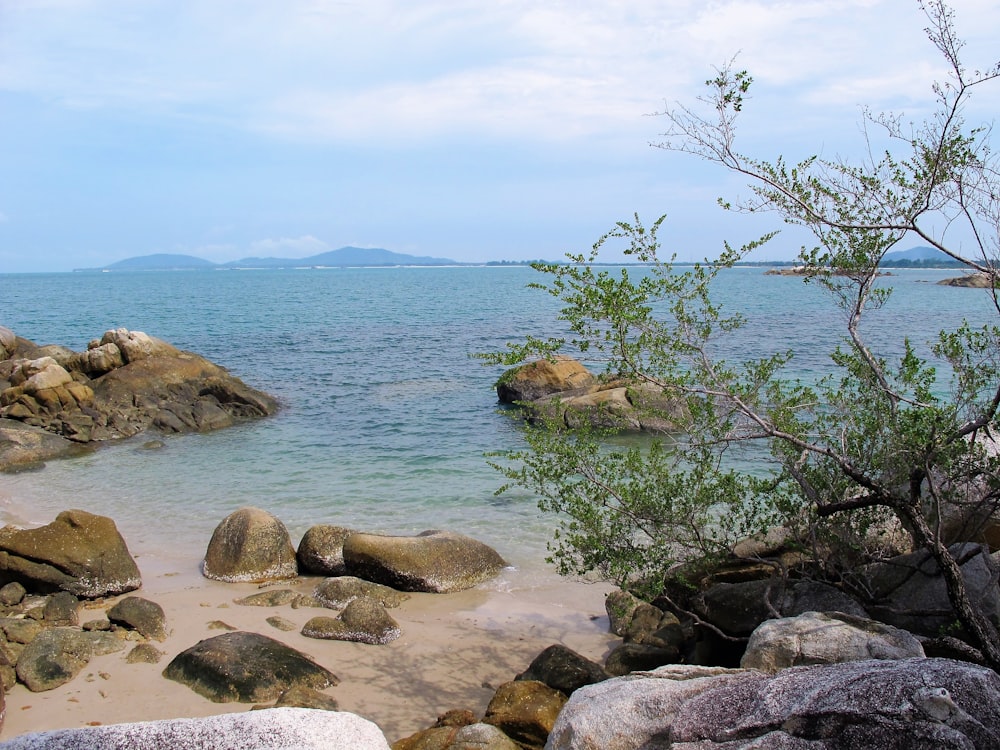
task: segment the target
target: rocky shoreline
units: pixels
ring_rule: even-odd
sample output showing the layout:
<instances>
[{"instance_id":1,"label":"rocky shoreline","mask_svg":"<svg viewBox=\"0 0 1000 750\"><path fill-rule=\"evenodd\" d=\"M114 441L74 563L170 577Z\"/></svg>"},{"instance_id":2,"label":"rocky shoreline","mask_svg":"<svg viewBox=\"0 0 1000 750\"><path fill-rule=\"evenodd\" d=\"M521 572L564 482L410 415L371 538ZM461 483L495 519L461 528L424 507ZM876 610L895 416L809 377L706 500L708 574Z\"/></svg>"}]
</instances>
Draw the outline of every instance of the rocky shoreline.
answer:
<instances>
[{"instance_id":1,"label":"rocky shoreline","mask_svg":"<svg viewBox=\"0 0 1000 750\"><path fill-rule=\"evenodd\" d=\"M551 615L550 603L535 602L502 637L480 620L506 608L507 600L462 608L507 569L501 555L473 538L438 530L398 538L321 523L310 528L295 547L281 520L260 508L241 508L220 521L205 548L201 583L159 593L150 588L113 519L69 509L38 529L0 528L0 673L8 703L4 748L193 746L207 747L390 748L394 750L620 750L659 747L702 749L889 747L1000 747L1000 679L953 630L943 578L927 554L905 550L861 571L866 580L852 590L779 572L796 570L796 541L780 531L736 546L729 560L692 578L695 588L684 596L644 602L623 591L595 589L604 612L570 620ZM203 430L271 413L276 404L196 356L123 328L94 341L85 353L57 353L3 334L0 404L18 428L80 446L155 430ZM579 363L558 359L507 374L501 399L564 421L606 420L640 429L666 429L666 425L644 424L641 388L591 379ZM952 548L973 597L994 626L1000 627L1000 556L983 540L960 540ZM108 700L119 676L125 685L117 720L65 717L72 702ZM419 717L389 726L368 709L373 703L418 702ZM22 444L0 434L0 463L11 469L42 459ZM83 360L113 358L112 344L123 362L101 373ZM470 654L456 653L455 643L470 636L479 640ZM159 720L135 724L137 703ZM587 648L573 648L583 630L589 631ZM35 702L48 708L30 721Z\"/></svg>"}]
</instances>

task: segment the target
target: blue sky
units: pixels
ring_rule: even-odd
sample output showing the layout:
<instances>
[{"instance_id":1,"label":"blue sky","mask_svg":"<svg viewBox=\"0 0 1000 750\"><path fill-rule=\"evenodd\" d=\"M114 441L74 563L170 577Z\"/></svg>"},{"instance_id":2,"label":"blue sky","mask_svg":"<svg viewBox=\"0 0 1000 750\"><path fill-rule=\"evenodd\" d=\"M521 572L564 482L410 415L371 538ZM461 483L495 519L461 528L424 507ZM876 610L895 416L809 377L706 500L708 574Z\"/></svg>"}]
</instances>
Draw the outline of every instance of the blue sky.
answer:
<instances>
[{"instance_id":1,"label":"blue sky","mask_svg":"<svg viewBox=\"0 0 1000 750\"><path fill-rule=\"evenodd\" d=\"M724 213L714 199L740 193L740 182L695 158L652 148L667 123L652 114L675 102L693 103L713 69L735 55L757 80L740 134L743 151L766 158L853 155L862 147L858 127L861 104L919 119L931 101L930 82L945 75L941 59L922 33L927 21L913 0L493 0L345 0L0 0L0 272L65 271L153 253L185 253L220 262L255 255L301 257L351 244L466 261L548 258L585 250L620 218L669 216L660 238L683 260L715 254L725 238L738 245L769 226ZM1000 7L994 0L955 0L953 6L970 68L996 62ZM791 259L803 238L787 232L757 257ZM978 99L966 114L975 122L994 116L997 102Z\"/></svg>"}]
</instances>

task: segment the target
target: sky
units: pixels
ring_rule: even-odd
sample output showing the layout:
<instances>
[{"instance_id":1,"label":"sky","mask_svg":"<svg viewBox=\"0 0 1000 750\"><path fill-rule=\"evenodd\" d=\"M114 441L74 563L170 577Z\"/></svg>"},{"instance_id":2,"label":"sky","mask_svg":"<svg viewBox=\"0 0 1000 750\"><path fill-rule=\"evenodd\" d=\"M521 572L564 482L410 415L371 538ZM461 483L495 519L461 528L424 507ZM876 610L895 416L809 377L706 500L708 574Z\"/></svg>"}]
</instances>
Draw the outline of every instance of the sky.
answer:
<instances>
[{"instance_id":1,"label":"sky","mask_svg":"<svg viewBox=\"0 0 1000 750\"><path fill-rule=\"evenodd\" d=\"M773 219L725 213L715 201L747 192L741 180L695 157L654 147L667 127L663 109L696 104L705 80L732 58L755 79L736 147L758 157L855 156L864 148L859 126L862 105L920 120L932 102L931 83L946 76L944 62L922 32L928 21L912 0L193 0L0 0L0 273L66 271L154 253L181 253L221 263L250 256L303 257L349 245L466 261L559 259L569 252L584 252L619 220L667 218L660 235L665 251L687 261L715 255L726 240L738 246L775 225ZM996 63L1000 5L993 0L955 0L952 4L969 68ZM792 259L804 239L790 230L759 252L754 259ZM980 95L965 113L971 122L994 118L1000 96L994 86L991 101Z\"/></svg>"}]
</instances>

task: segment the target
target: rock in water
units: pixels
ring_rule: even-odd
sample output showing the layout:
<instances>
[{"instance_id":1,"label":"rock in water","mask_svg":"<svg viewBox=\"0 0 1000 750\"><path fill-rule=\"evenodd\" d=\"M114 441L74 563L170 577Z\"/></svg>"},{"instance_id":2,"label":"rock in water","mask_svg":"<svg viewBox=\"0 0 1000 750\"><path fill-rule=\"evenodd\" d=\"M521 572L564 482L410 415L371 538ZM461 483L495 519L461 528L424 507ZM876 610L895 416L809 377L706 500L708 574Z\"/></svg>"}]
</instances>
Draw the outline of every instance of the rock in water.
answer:
<instances>
[{"instance_id":1,"label":"rock in water","mask_svg":"<svg viewBox=\"0 0 1000 750\"><path fill-rule=\"evenodd\" d=\"M446 531L426 531L419 535L410 537L387 536L357 533L349 536L344 544L344 558L349 572L353 575L404 591L445 593L467 589L495 577L507 564L494 549L472 538Z\"/></svg>"},{"instance_id":2,"label":"rock in water","mask_svg":"<svg viewBox=\"0 0 1000 750\"><path fill-rule=\"evenodd\" d=\"M121 594L139 588L141 584L140 572L113 520L80 510L70 510L60 513L52 523L35 529L19 529L8 526L0 529L0 581L21 581L31 591L47 591L64 590L81 597L94 598Z\"/></svg>"},{"instance_id":3,"label":"rock in water","mask_svg":"<svg viewBox=\"0 0 1000 750\"><path fill-rule=\"evenodd\" d=\"M287 690L298 685L319 690L335 685L340 681L335 675L300 652L266 636L254 633L237 631L204 640L176 656L164 670L163 676L186 685L196 692L214 702L260 703L274 700Z\"/></svg>"},{"instance_id":4,"label":"rock in water","mask_svg":"<svg viewBox=\"0 0 1000 750\"><path fill-rule=\"evenodd\" d=\"M147 750L151 748L197 748L201 750L330 750L389 750L389 744L376 725L354 714L297 708L276 708L265 710L221 715L194 719L180 719L69 729L22 735L4 743L5 750Z\"/></svg>"},{"instance_id":5,"label":"rock in water","mask_svg":"<svg viewBox=\"0 0 1000 750\"><path fill-rule=\"evenodd\" d=\"M207 578L228 582L262 582L292 578L297 576L296 555L287 530L283 523L271 514L256 508L243 508L227 516L214 531L207 550L202 571Z\"/></svg>"}]
</instances>

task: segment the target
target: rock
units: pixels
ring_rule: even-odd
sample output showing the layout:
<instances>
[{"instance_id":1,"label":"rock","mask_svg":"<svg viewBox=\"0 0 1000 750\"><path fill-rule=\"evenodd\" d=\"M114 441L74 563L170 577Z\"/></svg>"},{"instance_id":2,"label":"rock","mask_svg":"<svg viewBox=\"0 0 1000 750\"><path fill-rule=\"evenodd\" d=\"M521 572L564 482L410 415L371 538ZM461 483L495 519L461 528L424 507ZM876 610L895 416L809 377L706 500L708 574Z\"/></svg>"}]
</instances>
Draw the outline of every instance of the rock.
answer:
<instances>
[{"instance_id":1,"label":"rock","mask_svg":"<svg viewBox=\"0 0 1000 750\"><path fill-rule=\"evenodd\" d=\"M597 664L563 645L555 644L542 651L531 663L526 671L517 676L515 680L528 680L541 682L548 686L563 693L568 696L582 686L608 679L609 675Z\"/></svg>"},{"instance_id":2,"label":"rock","mask_svg":"<svg viewBox=\"0 0 1000 750\"><path fill-rule=\"evenodd\" d=\"M76 455L84 450L79 444L34 426L26 424L11 418L0 418L0 471L9 471L22 467L29 467L39 465L46 461Z\"/></svg>"},{"instance_id":3,"label":"rock","mask_svg":"<svg viewBox=\"0 0 1000 750\"><path fill-rule=\"evenodd\" d=\"M958 287L987 289L995 285L994 279L985 273L969 273L961 276L941 280L936 283L939 285Z\"/></svg>"},{"instance_id":4,"label":"rock","mask_svg":"<svg viewBox=\"0 0 1000 750\"><path fill-rule=\"evenodd\" d=\"M302 595L291 589L272 589L235 600L235 604L242 606L277 607L291 604Z\"/></svg>"},{"instance_id":5,"label":"rock","mask_svg":"<svg viewBox=\"0 0 1000 750\"><path fill-rule=\"evenodd\" d=\"M708 669L689 666L666 667L648 673L617 678L577 690L562 711L549 739L548 750L578 750L596 748L615 750L662 747L743 750L770 748L829 750L836 748L994 748L1000 745L1000 676L987 669L949 660L920 658L897 661L867 661L786 669L773 676L754 671Z\"/></svg>"},{"instance_id":6,"label":"rock","mask_svg":"<svg viewBox=\"0 0 1000 750\"><path fill-rule=\"evenodd\" d=\"M807 612L793 618L769 620L761 624L752 634L740 666L772 673L792 666L824 664L875 659L900 659L924 656L924 651L919 641L909 632L868 619L858 618L840 613Z\"/></svg>"},{"instance_id":7,"label":"rock","mask_svg":"<svg viewBox=\"0 0 1000 750\"><path fill-rule=\"evenodd\" d=\"M314 592L314 597L326 607L334 609L339 609L345 607L352 601L360 597L365 597L376 601L388 608L398 607L402 602L410 598L409 594L401 592L386 586L352 576L343 576L326 579L318 584Z\"/></svg>"},{"instance_id":8,"label":"rock","mask_svg":"<svg viewBox=\"0 0 1000 750\"><path fill-rule=\"evenodd\" d=\"M176 656L164 670L163 676L186 685L196 692L214 702L237 702L254 703L274 700L284 691L297 685L321 690L340 682L335 675L303 654L273 639L254 633L235 631L204 640Z\"/></svg>"},{"instance_id":9,"label":"rock","mask_svg":"<svg viewBox=\"0 0 1000 750\"><path fill-rule=\"evenodd\" d=\"M273 627L284 632L290 632L297 629L297 625L289 620L278 616L267 617L266 622Z\"/></svg>"},{"instance_id":10,"label":"rock","mask_svg":"<svg viewBox=\"0 0 1000 750\"><path fill-rule=\"evenodd\" d=\"M596 378L578 361L570 357L559 355L550 359L542 359L510 370L502 375L496 386L498 397L501 403L512 404L534 401L544 396L592 386L596 383Z\"/></svg>"},{"instance_id":11,"label":"rock","mask_svg":"<svg viewBox=\"0 0 1000 750\"><path fill-rule=\"evenodd\" d=\"M563 693L537 681L513 681L501 685L487 707L483 722L497 727L523 748L542 748L555 723L557 717L567 699Z\"/></svg>"},{"instance_id":12,"label":"rock","mask_svg":"<svg viewBox=\"0 0 1000 750\"><path fill-rule=\"evenodd\" d=\"M48 598L43 609L43 620L52 625L79 625L78 612L80 603L76 596L66 591L62 591L54 594Z\"/></svg>"},{"instance_id":13,"label":"rock","mask_svg":"<svg viewBox=\"0 0 1000 750\"><path fill-rule=\"evenodd\" d=\"M329 711L339 711L338 702L332 697L315 689L299 685L291 688L280 695L274 707L278 708L282 707L305 708Z\"/></svg>"},{"instance_id":14,"label":"rock","mask_svg":"<svg viewBox=\"0 0 1000 750\"><path fill-rule=\"evenodd\" d=\"M12 582L0 588L0 605L10 607L15 606L23 600L27 592L23 586L17 582Z\"/></svg>"},{"instance_id":15,"label":"rock","mask_svg":"<svg viewBox=\"0 0 1000 750\"><path fill-rule=\"evenodd\" d=\"M384 645L398 638L401 633L398 625L379 602L363 597L352 600L337 618L333 618L321 616L310 619L302 629L302 635L312 638L360 642L375 645Z\"/></svg>"},{"instance_id":16,"label":"rock","mask_svg":"<svg viewBox=\"0 0 1000 750\"><path fill-rule=\"evenodd\" d=\"M642 605L643 601L627 591L618 589L608 594L605 600L605 607L610 623L610 632L619 636L624 636L628 630L637 609Z\"/></svg>"},{"instance_id":17,"label":"rock","mask_svg":"<svg viewBox=\"0 0 1000 750\"><path fill-rule=\"evenodd\" d=\"M146 638L161 641L165 640L167 635L165 614L160 604L135 596L131 596L123 599L107 611L107 617L110 622L135 630Z\"/></svg>"},{"instance_id":18,"label":"rock","mask_svg":"<svg viewBox=\"0 0 1000 750\"><path fill-rule=\"evenodd\" d=\"M521 750L521 746L512 740L498 728L490 724L475 723L458 727L451 726L433 727L422 731L393 743L392 750Z\"/></svg>"},{"instance_id":19,"label":"rock","mask_svg":"<svg viewBox=\"0 0 1000 750\"><path fill-rule=\"evenodd\" d=\"M613 649L606 659L604 668L607 674L614 676L620 676L638 671L646 671L677 662L678 656L676 649L666 649L650 645L635 643L624 643Z\"/></svg>"},{"instance_id":20,"label":"rock","mask_svg":"<svg viewBox=\"0 0 1000 750\"><path fill-rule=\"evenodd\" d=\"M16 349L17 338L12 330L4 326L0 326L0 360L4 360L13 355Z\"/></svg>"},{"instance_id":21,"label":"rock","mask_svg":"<svg viewBox=\"0 0 1000 750\"><path fill-rule=\"evenodd\" d=\"M50 690L71 680L81 671L94 656L123 650L125 643L110 633L87 632L60 627L44 630L27 645L18 658L16 668L18 679L33 692Z\"/></svg>"},{"instance_id":22,"label":"rock","mask_svg":"<svg viewBox=\"0 0 1000 750\"><path fill-rule=\"evenodd\" d=\"M835 611L863 618L868 617L868 613L857 601L830 585L812 581L796 581L785 589L778 578L732 583L717 583L695 597L693 607L696 614L732 636L748 636L764 621L775 616L767 603L781 616L793 616L808 611Z\"/></svg>"},{"instance_id":23,"label":"rock","mask_svg":"<svg viewBox=\"0 0 1000 750\"><path fill-rule=\"evenodd\" d=\"M0 627L6 640L11 643L28 644L38 636L44 627L40 622L31 619L10 617L0 620Z\"/></svg>"},{"instance_id":24,"label":"rock","mask_svg":"<svg viewBox=\"0 0 1000 750\"><path fill-rule=\"evenodd\" d=\"M947 595L947 589L937 564L926 551L919 551L867 567L863 572L872 601L868 606L871 616L882 622L922 635L933 637L947 633L955 626L956 619ZM973 544L951 545L949 551L959 564L970 599L996 627L1000 627L1000 571L985 546Z\"/></svg>"},{"instance_id":25,"label":"rock","mask_svg":"<svg viewBox=\"0 0 1000 750\"><path fill-rule=\"evenodd\" d=\"M226 427L238 420L266 416L278 409L274 398L248 387L220 367L199 356L182 351L142 332L119 329L107 332L101 340L92 342L88 351L79 354L60 346L16 346L23 357L3 364L9 374L0 391L0 417L22 421L80 443L129 437L154 427L166 432L204 431Z\"/></svg>"},{"instance_id":26,"label":"rock","mask_svg":"<svg viewBox=\"0 0 1000 750\"><path fill-rule=\"evenodd\" d=\"M142 643L135 646L126 656L126 662L130 664L140 663L157 664L161 660L163 653L153 645L148 643Z\"/></svg>"},{"instance_id":27,"label":"rock","mask_svg":"<svg viewBox=\"0 0 1000 750\"><path fill-rule=\"evenodd\" d=\"M151 748L197 748L201 750L336 750L389 750L388 742L376 725L354 714L296 708L276 708L260 711L233 713L194 719L180 719L68 729L22 735L4 743L5 750L147 750Z\"/></svg>"},{"instance_id":28,"label":"rock","mask_svg":"<svg viewBox=\"0 0 1000 750\"><path fill-rule=\"evenodd\" d=\"M507 564L496 551L484 544L468 537L448 531L427 531L412 537L402 537L355 533L348 537L344 545L344 558L349 572L353 575L404 591L444 593L468 589L496 576Z\"/></svg>"},{"instance_id":29,"label":"rock","mask_svg":"<svg viewBox=\"0 0 1000 750\"><path fill-rule=\"evenodd\" d=\"M296 553L300 569L304 573L325 576L341 576L347 573L343 555L343 545L345 540L353 531L343 527L331 525L315 525L308 529L301 540Z\"/></svg>"},{"instance_id":30,"label":"rock","mask_svg":"<svg viewBox=\"0 0 1000 750\"><path fill-rule=\"evenodd\" d=\"M262 582L292 578L298 574L295 553L286 527L270 513L256 508L243 508L227 516L214 531L207 550L202 571L207 578L229 582Z\"/></svg>"},{"instance_id":31,"label":"rock","mask_svg":"<svg viewBox=\"0 0 1000 750\"><path fill-rule=\"evenodd\" d=\"M23 530L8 526L0 528L0 580L20 582L33 591L67 591L77 596L91 598L116 595L137 589L141 586L140 572L113 520L77 509L61 512L52 523L38 528Z\"/></svg>"},{"instance_id":32,"label":"rock","mask_svg":"<svg viewBox=\"0 0 1000 750\"><path fill-rule=\"evenodd\" d=\"M106 331L98 344L94 349L113 344L119 352L124 363L131 363L151 357L172 357L182 353L171 345L159 339L140 331L131 331L125 328L120 328Z\"/></svg>"}]
</instances>

